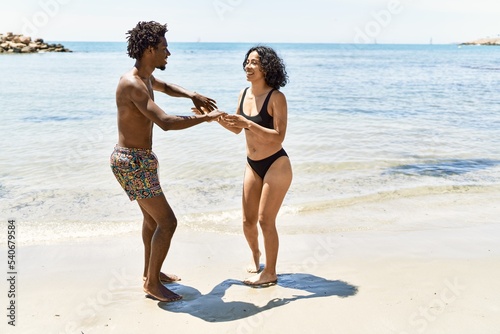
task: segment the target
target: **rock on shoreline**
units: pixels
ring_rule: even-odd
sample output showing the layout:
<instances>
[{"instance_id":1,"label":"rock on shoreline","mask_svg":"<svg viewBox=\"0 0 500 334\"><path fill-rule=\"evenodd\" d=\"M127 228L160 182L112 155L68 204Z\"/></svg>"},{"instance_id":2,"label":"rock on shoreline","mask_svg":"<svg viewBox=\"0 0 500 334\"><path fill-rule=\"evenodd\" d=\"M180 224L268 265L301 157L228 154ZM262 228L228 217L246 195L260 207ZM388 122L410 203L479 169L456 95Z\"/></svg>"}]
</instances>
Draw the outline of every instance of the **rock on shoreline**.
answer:
<instances>
[{"instance_id":1,"label":"rock on shoreline","mask_svg":"<svg viewBox=\"0 0 500 334\"><path fill-rule=\"evenodd\" d=\"M5 34L0 34L0 54L5 53L28 53L51 52L73 52L60 44L50 44L44 43L43 39L39 38L33 41L31 37L15 34L9 32Z\"/></svg>"},{"instance_id":2,"label":"rock on shoreline","mask_svg":"<svg viewBox=\"0 0 500 334\"><path fill-rule=\"evenodd\" d=\"M500 46L500 38L483 38L473 41L469 42L461 43L461 45L483 45L496 46Z\"/></svg>"}]
</instances>

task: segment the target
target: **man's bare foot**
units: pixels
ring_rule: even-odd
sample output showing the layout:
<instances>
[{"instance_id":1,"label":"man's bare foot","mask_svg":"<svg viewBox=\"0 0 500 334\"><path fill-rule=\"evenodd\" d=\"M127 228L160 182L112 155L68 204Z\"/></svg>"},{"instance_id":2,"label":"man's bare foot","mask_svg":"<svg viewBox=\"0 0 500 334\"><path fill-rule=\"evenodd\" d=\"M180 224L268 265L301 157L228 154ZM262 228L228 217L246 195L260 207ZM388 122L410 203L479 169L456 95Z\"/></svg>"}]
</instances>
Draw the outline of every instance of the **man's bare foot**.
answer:
<instances>
[{"instance_id":1,"label":"man's bare foot","mask_svg":"<svg viewBox=\"0 0 500 334\"><path fill-rule=\"evenodd\" d=\"M160 283L156 285L153 285L145 283L144 288L144 292L146 293L146 297L162 302L172 302L177 301L182 299L182 296L181 296L177 294L165 287Z\"/></svg>"},{"instance_id":2,"label":"man's bare foot","mask_svg":"<svg viewBox=\"0 0 500 334\"><path fill-rule=\"evenodd\" d=\"M242 282L245 284L254 287L266 287L277 284L277 275L275 274L268 274L264 271L247 279Z\"/></svg>"},{"instance_id":3,"label":"man's bare foot","mask_svg":"<svg viewBox=\"0 0 500 334\"><path fill-rule=\"evenodd\" d=\"M178 281L181 281L181 278L174 274L166 274L162 272L160 272L160 282L163 283L170 283ZM143 280L146 281L146 277L143 277Z\"/></svg>"},{"instance_id":4,"label":"man's bare foot","mask_svg":"<svg viewBox=\"0 0 500 334\"><path fill-rule=\"evenodd\" d=\"M177 281L181 281L181 278L174 274L166 274L162 272L160 272L160 282L165 283L169 283Z\"/></svg>"},{"instance_id":5,"label":"man's bare foot","mask_svg":"<svg viewBox=\"0 0 500 334\"><path fill-rule=\"evenodd\" d=\"M252 261L253 261L247 268L247 272L252 273L259 273L262 269L261 270L260 259L261 253L259 250L257 253L253 253L253 257Z\"/></svg>"}]
</instances>

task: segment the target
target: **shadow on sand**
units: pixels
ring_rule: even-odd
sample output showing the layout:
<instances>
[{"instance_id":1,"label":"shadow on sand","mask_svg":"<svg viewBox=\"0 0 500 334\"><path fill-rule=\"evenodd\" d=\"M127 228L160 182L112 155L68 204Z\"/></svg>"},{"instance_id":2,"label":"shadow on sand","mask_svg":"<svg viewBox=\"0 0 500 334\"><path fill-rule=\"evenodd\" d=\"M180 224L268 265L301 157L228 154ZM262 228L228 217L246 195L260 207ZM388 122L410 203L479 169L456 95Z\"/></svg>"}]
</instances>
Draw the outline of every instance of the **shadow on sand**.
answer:
<instances>
[{"instance_id":1,"label":"shadow on sand","mask_svg":"<svg viewBox=\"0 0 500 334\"><path fill-rule=\"evenodd\" d=\"M302 291L308 294L282 298L275 298L269 301L266 305L260 306L244 301L224 301L223 298L226 292L231 286L236 285L245 286L245 288L252 289L246 286L240 281L232 279L225 280L213 288L209 293L204 295L194 288L176 283L168 285L169 289L179 294L183 295L183 300L178 302L168 303L159 302L159 307L170 312L189 314L209 322L223 322L232 321L249 317L257 314L301 299L306 299L336 296L344 298L357 294L358 288L343 281L335 280L329 280L309 274L299 273L292 274L282 274L278 275L278 284L264 289L273 289L278 287Z\"/></svg>"}]
</instances>

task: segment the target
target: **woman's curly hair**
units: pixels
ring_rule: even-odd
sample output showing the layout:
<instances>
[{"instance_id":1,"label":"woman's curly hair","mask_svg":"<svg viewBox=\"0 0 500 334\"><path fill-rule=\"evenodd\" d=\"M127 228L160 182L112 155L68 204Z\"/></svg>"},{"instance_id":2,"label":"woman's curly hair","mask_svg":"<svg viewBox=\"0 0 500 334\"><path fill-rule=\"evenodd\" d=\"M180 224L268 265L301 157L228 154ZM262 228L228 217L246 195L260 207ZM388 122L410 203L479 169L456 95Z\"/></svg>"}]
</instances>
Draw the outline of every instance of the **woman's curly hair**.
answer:
<instances>
[{"instance_id":1,"label":"woman's curly hair","mask_svg":"<svg viewBox=\"0 0 500 334\"><path fill-rule=\"evenodd\" d=\"M128 37L127 38L128 44L127 48L127 52L130 57L134 59L140 59L145 51L148 47L156 47L160 42L160 40L165 34L168 30L166 24L164 25L154 21L144 22L146 21L141 21L132 29L127 32Z\"/></svg>"},{"instance_id":2,"label":"woman's curly hair","mask_svg":"<svg viewBox=\"0 0 500 334\"><path fill-rule=\"evenodd\" d=\"M243 68L245 68L248 57L251 52L255 51L259 54L260 62L260 66L264 74L266 84L275 89L279 90L280 87L284 87L288 82L288 77L283 60L278 56L274 49L266 46L258 45L259 46L252 47L246 54L243 64Z\"/></svg>"}]
</instances>

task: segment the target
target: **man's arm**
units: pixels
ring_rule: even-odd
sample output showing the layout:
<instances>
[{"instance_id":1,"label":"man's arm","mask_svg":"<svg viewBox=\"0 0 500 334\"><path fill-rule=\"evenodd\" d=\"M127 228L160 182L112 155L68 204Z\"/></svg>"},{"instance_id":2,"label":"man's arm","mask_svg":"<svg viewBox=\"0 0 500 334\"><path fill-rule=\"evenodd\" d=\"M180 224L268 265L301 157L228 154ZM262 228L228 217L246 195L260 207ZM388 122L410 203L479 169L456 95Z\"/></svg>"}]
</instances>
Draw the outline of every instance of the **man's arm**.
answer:
<instances>
[{"instance_id":1,"label":"man's arm","mask_svg":"<svg viewBox=\"0 0 500 334\"><path fill-rule=\"evenodd\" d=\"M218 111L213 111L208 114L188 116L182 116L170 115L164 112L152 99L145 84L139 80L131 80L127 86L128 94L134 104L143 115L152 121L165 131L170 130L179 130L188 128L206 121L211 121L223 114Z\"/></svg>"},{"instance_id":2,"label":"man's arm","mask_svg":"<svg viewBox=\"0 0 500 334\"><path fill-rule=\"evenodd\" d=\"M170 83L167 83L159 79L157 79L153 76L151 76L151 80L153 89L164 93L170 96L179 97L190 98L197 109L202 110L202 107L210 111L217 110L216 101L212 99L195 92L192 92L178 85Z\"/></svg>"}]
</instances>

